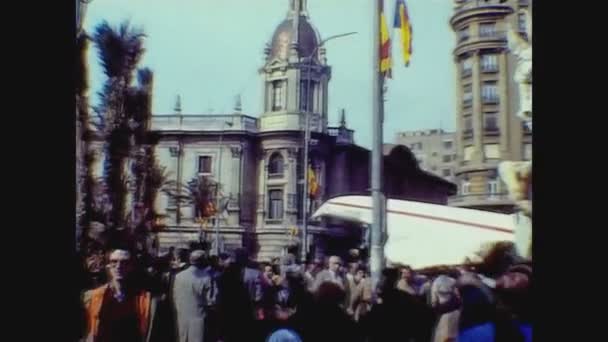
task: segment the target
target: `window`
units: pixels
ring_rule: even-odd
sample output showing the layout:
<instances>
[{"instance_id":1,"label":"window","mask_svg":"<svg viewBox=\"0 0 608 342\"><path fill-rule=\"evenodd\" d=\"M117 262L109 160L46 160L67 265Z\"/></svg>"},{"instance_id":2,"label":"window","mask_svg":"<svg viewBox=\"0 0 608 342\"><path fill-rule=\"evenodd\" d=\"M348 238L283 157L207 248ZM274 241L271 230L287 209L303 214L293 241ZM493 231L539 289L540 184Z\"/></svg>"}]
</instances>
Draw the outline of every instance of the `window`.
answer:
<instances>
[{"instance_id":1,"label":"window","mask_svg":"<svg viewBox=\"0 0 608 342\"><path fill-rule=\"evenodd\" d=\"M463 160L466 161L470 161L472 158L474 147L472 146L468 146L464 148L464 156Z\"/></svg>"},{"instance_id":2,"label":"window","mask_svg":"<svg viewBox=\"0 0 608 342\"><path fill-rule=\"evenodd\" d=\"M494 72L498 71L498 56L495 54L487 54L481 56L481 68L483 72Z\"/></svg>"},{"instance_id":3,"label":"window","mask_svg":"<svg viewBox=\"0 0 608 342\"><path fill-rule=\"evenodd\" d=\"M532 160L532 144L527 143L523 145L523 159L526 160Z\"/></svg>"},{"instance_id":4,"label":"window","mask_svg":"<svg viewBox=\"0 0 608 342\"><path fill-rule=\"evenodd\" d=\"M276 81L272 82L272 104L273 102L272 110L275 111L281 110L283 107L283 82L281 81Z\"/></svg>"},{"instance_id":5,"label":"window","mask_svg":"<svg viewBox=\"0 0 608 342\"><path fill-rule=\"evenodd\" d=\"M458 31L458 41L461 42L468 40L469 36L469 28L468 26L463 28Z\"/></svg>"},{"instance_id":6,"label":"window","mask_svg":"<svg viewBox=\"0 0 608 342\"><path fill-rule=\"evenodd\" d=\"M434 165L432 166L431 167L432 172L433 171L437 171L437 167Z\"/></svg>"},{"instance_id":7,"label":"window","mask_svg":"<svg viewBox=\"0 0 608 342\"><path fill-rule=\"evenodd\" d=\"M451 170L449 169L443 169L442 172L443 177L450 177L451 175Z\"/></svg>"},{"instance_id":8,"label":"window","mask_svg":"<svg viewBox=\"0 0 608 342\"><path fill-rule=\"evenodd\" d=\"M304 184L302 183L298 183L296 187L297 191L296 200L297 215L297 219L300 220L302 219L303 207L303 198Z\"/></svg>"},{"instance_id":9,"label":"window","mask_svg":"<svg viewBox=\"0 0 608 342\"><path fill-rule=\"evenodd\" d=\"M444 141L443 144L444 149L448 150L453 148L453 141Z\"/></svg>"},{"instance_id":10,"label":"window","mask_svg":"<svg viewBox=\"0 0 608 342\"><path fill-rule=\"evenodd\" d=\"M497 144L485 144L484 147L484 155L486 159L500 159L500 154L499 145Z\"/></svg>"},{"instance_id":11,"label":"window","mask_svg":"<svg viewBox=\"0 0 608 342\"><path fill-rule=\"evenodd\" d=\"M481 37L495 37L497 32L496 31L496 27L495 23L481 23L479 27L480 38Z\"/></svg>"},{"instance_id":12,"label":"window","mask_svg":"<svg viewBox=\"0 0 608 342\"><path fill-rule=\"evenodd\" d=\"M434 157L435 157L439 154L437 152L433 152L432 155Z\"/></svg>"},{"instance_id":13,"label":"window","mask_svg":"<svg viewBox=\"0 0 608 342\"><path fill-rule=\"evenodd\" d=\"M300 110L304 112L314 112L314 106L315 82L311 81L309 82L306 80L302 80L300 83ZM308 90L310 90L311 96L308 96Z\"/></svg>"},{"instance_id":14,"label":"window","mask_svg":"<svg viewBox=\"0 0 608 342\"><path fill-rule=\"evenodd\" d=\"M499 102L498 91L496 82L484 82L481 89L482 97L484 103L491 103L489 104L497 103Z\"/></svg>"},{"instance_id":15,"label":"window","mask_svg":"<svg viewBox=\"0 0 608 342\"><path fill-rule=\"evenodd\" d=\"M176 197L172 196L167 196L167 207L170 208L176 208L177 206L177 201Z\"/></svg>"},{"instance_id":16,"label":"window","mask_svg":"<svg viewBox=\"0 0 608 342\"><path fill-rule=\"evenodd\" d=\"M282 176L284 171L284 162L283 158L279 152L274 152L269 159L268 172L268 173L270 177L275 176Z\"/></svg>"},{"instance_id":17,"label":"window","mask_svg":"<svg viewBox=\"0 0 608 342\"><path fill-rule=\"evenodd\" d=\"M524 33L526 33L526 14L522 12L518 13L518 28L519 32Z\"/></svg>"},{"instance_id":18,"label":"window","mask_svg":"<svg viewBox=\"0 0 608 342\"><path fill-rule=\"evenodd\" d=\"M497 132L499 131L498 122L498 113L496 112L487 112L485 113L484 114L484 130L487 132Z\"/></svg>"},{"instance_id":19,"label":"window","mask_svg":"<svg viewBox=\"0 0 608 342\"><path fill-rule=\"evenodd\" d=\"M487 189L486 187L487 194L491 195L491 196L499 194L499 182L496 178L492 178L488 180L487 185Z\"/></svg>"},{"instance_id":20,"label":"window","mask_svg":"<svg viewBox=\"0 0 608 342\"><path fill-rule=\"evenodd\" d=\"M464 123L463 121L464 126L463 135L464 137L468 138L473 136L473 127L472 118L471 116L468 116L464 117Z\"/></svg>"},{"instance_id":21,"label":"window","mask_svg":"<svg viewBox=\"0 0 608 342\"><path fill-rule=\"evenodd\" d=\"M471 75L472 73L472 59L468 58L465 58L461 63L462 77L466 77Z\"/></svg>"},{"instance_id":22,"label":"window","mask_svg":"<svg viewBox=\"0 0 608 342\"><path fill-rule=\"evenodd\" d=\"M462 195L466 195L470 194L471 186L471 185L470 181L466 180L463 180L461 183L461 193Z\"/></svg>"},{"instance_id":23,"label":"window","mask_svg":"<svg viewBox=\"0 0 608 342\"><path fill-rule=\"evenodd\" d=\"M463 88L463 107L470 107L472 104L473 96L472 89L472 85L470 84L466 84Z\"/></svg>"},{"instance_id":24,"label":"window","mask_svg":"<svg viewBox=\"0 0 608 342\"><path fill-rule=\"evenodd\" d=\"M212 157L210 156L199 156L198 165L198 173L211 174L212 172Z\"/></svg>"},{"instance_id":25,"label":"window","mask_svg":"<svg viewBox=\"0 0 608 342\"><path fill-rule=\"evenodd\" d=\"M530 134L532 131L530 126L531 124L531 122L522 121L522 129L525 134Z\"/></svg>"},{"instance_id":26,"label":"window","mask_svg":"<svg viewBox=\"0 0 608 342\"><path fill-rule=\"evenodd\" d=\"M451 155L444 155L442 160L443 160L444 163L447 163L451 161Z\"/></svg>"},{"instance_id":27,"label":"window","mask_svg":"<svg viewBox=\"0 0 608 342\"><path fill-rule=\"evenodd\" d=\"M268 191L269 197L269 204L268 219L274 220L278 220L282 219L283 215L283 191L276 189Z\"/></svg>"},{"instance_id":28,"label":"window","mask_svg":"<svg viewBox=\"0 0 608 342\"><path fill-rule=\"evenodd\" d=\"M412 150L419 149L419 150L422 149L422 143L418 142L419 143L413 143L411 146L411 148Z\"/></svg>"}]
</instances>

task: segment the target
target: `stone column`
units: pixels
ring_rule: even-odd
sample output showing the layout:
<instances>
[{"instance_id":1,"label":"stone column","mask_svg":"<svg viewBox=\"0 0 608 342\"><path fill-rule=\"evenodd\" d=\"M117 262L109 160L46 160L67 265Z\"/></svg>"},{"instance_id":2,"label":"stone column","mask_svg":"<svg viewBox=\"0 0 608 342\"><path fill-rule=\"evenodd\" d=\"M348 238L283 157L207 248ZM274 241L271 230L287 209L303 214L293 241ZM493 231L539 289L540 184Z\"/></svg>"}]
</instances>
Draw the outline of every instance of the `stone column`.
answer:
<instances>
[{"instance_id":1,"label":"stone column","mask_svg":"<svg viewBox=\"0 0 608 342\"><path fill-rule=\"evenodd\" d=\"M474 149L472 157L472 162L478 164L483 162L483 144L482 140L483 134L483 116L482 109L481 86L481 74L480 57L478 52L477 52L470 58L473 58L472 69L472 88L473 98L472 107L473 135Z\"/></svg>"},{"instance_id":2,"label":"stone column","mask_svg":"<svg viewBox=\"0 0 608 342\"><path fill-rule=\"evenodd\" d=\"M506 52L502 52L498 55L499 79L498 85L500 98L499 111L500 147L500 159L507 160L511 159L514 151L510 151L510 145L511 135L513 134L511 124L511 115L509 105L508 76L508 69Z\"/></svg>"}]
</instances>

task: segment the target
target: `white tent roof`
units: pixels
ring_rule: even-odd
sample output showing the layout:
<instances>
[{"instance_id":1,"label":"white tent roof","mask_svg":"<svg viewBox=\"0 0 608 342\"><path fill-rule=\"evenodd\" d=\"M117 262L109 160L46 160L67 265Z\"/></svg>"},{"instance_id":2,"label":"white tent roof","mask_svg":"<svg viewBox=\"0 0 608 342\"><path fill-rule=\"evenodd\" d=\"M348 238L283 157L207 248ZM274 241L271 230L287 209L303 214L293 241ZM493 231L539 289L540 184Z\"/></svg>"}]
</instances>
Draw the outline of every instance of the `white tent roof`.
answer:
<instances>
[{"instance_id":1,"label":"white tent roof","mask_svg":"<svg viewBox=\"0 0 608 342\"><path fill-rule=\"evenodd\" d=\"M515 223L514 216L477 210L458 208L412 201L388 199L387 204L387 225L388 239L385 246L385 255L389 262L408 264L415 268L420 268L438 265L460 264L468 257L474 257L483 244L501 241L514 241ZM340 196L327 201L313 214L312 219L327 216L367 224L372 224L371 196Z\"/></svg>"}]
</instances>

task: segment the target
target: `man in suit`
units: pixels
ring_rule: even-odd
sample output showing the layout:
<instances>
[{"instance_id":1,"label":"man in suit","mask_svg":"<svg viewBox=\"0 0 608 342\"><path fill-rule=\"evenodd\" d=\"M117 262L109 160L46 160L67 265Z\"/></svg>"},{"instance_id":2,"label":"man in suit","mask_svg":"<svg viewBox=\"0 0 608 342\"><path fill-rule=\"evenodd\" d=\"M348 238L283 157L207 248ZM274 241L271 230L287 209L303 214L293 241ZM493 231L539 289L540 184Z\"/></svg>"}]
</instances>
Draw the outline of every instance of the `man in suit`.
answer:
<instances>
[{"instance_id":1,"label":"man in suit","mask_svg":"<svg viewBox=\"0 0 608 342\"><path fill-rule=\"evenodd\" d=\"M336 284L340 286L345 291L347 284L345 279L339 271L342 264L341 258L337 256L330 256L328 260L328 268L318 273L315 280L315 291L324 282L331 282Z\"/></svg>"},{"instance_id":2,"label":"man in suit","mask_svg":"<svg viewBox=\"0 0 608 342\"><path fill-rule=\"evenodd\" d=\"M215 300L216 290L211 277L205 270L205 252L201 250L194 250L190 256L190 267L176 275L173 291L173 295L177 317L178 336L180 342L199 342L204 341L205 333L205 321L209 307L214 304Z\"/></svg>"}]
</instances>

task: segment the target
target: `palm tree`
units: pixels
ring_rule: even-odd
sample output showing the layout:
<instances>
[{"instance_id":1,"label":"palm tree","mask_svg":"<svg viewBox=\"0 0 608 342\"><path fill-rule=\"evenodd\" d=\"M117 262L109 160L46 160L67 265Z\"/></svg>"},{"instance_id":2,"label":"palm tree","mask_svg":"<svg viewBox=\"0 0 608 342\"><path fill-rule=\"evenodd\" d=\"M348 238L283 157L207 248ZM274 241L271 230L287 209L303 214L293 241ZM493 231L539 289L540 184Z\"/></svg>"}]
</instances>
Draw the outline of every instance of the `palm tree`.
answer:
<instances>
[{"instance_id":1,"label":"palm tree","mask_svg":"<svg viewBox=\"0 0 608 342\"><path fill-rule=\"evenodd\" d=\"M214 181L205 176L200 176L192 179L185 185L181 185L182 191L180 194L176 190L177 186L173 185L170 190L166 191L167 195L177 202L187 206L194 206L197 218L208 218L214 216L217 208L215 207L216 197L220 189L217 182Z\"/></svg>"},{"instance_id":2,"label":"palm tree","mask_svg":"<svg viewBox=\"0 0 608 342\"><path fill-rule=\"evenodd\" d=\"M131 86L136 68L144 52L143 43L144 34L141 30L131 28L128 22L124 22L116 29L112 28L106 20L96 27L94 40L99 52L99 57L104 73L107 77L103 89L99 94L101 101L97 111L100 115L100 129L105 141L104 148L105 152L104 179L110 206L109 220L106 224L110 231L110 243L114 243L119 238L117 232L125 228L125 215L127 191L125 172L125 163L130 154L130 150L132 143L132 114L133 90Z\"/></svg>"},{"instance_id":3,"label":"palm tree","mask_svg":"<svg viewBox=\"0 0 608 342\"><path fill-rule=\"evenodd\" d=\"M78 77L76 87L77 134L77 194L77 235L79 239L77 247L81 250L85 250L88 240L88 230L92 219L92 215L94 208L94 189L95 181L92 171L92 165L95 159L95 152L90 148L89 143L92 133L90 126L89 103L87 94L88 88L88 78L87 61L86 56L90 37L83 31L77 37L77 71Z\"/></svg>"}]
</instances>

